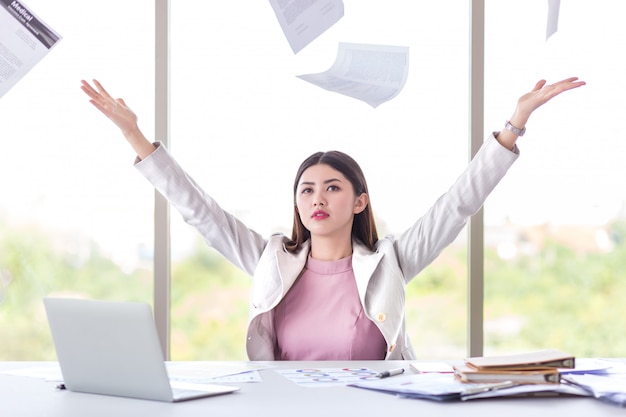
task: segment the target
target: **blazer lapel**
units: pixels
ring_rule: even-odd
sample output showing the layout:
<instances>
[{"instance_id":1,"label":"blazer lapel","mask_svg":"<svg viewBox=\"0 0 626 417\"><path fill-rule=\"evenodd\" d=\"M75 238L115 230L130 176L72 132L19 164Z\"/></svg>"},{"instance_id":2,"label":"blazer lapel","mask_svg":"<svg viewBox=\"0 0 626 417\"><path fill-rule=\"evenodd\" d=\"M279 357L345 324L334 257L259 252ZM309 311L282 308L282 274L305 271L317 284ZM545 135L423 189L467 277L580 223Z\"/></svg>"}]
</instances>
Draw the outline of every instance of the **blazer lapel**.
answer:
<instances>
[{"instance_id":1,"label":"blazer lapel","mask_svg":"<svg viewBox=\"0 0 626 417\"><path fill-rule=\"evenodd\" d=\"M382 252L373 252L367 248L367 247L355 240L353 243L353 254L352 265L359 294L363 305L365 305L365 295L369 281L374 273L384 255Z\"/></svg>"},{"instance_id":2,"label":"blazer lapel","mask_svg":"<svg viewBox=\"0 0 626 417\"><path fill-rule=\"evenodd\" d=\"M284 250L276 252L276 256L278 269L283 286L281 298L287 293L304 269L310 250L310 241L308 240L303 243L299 252L295 255Z\"/></svg>"}]
</instances>

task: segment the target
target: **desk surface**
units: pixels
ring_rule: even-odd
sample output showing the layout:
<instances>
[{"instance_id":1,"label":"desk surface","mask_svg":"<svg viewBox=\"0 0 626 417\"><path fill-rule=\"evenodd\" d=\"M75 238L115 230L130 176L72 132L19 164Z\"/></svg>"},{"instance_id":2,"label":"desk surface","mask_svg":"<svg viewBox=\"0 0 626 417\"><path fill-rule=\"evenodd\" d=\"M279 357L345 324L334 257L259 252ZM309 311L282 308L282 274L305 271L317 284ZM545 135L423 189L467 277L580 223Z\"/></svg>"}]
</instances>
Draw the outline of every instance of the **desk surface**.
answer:
<instances>
[{"instance_id":1,"label":"desk surface","mask_svg":"<svg viewBox=\"0 0 626 417\"><path fill-rule=\"evenodd\" d=\"M329 416L447 416L513 417L518 416L527 417L536 413L545 413L548 406L551 413L571 416L626 416L626 410L594 399L581 397L500 399L477 400L455 403L440 403L431 401L399 398L392 395L344 386L320 387L301 387L278 373L278 369L365 367L378 371L402 367L410 370L409 364L401 361L358 361L354 362L271 362L272 368L259 371L264 382L232 384L242 387L237 393L179 403L166 403L55 390L55 383L37 378L0 374L0 394L2 415L26 417L35 416L65 417L132 416L225 416L277 417L286 416L310 417ZM45 363L23 362L0 362L0 371L45 365Z\"/></svg>"}]
</instances>

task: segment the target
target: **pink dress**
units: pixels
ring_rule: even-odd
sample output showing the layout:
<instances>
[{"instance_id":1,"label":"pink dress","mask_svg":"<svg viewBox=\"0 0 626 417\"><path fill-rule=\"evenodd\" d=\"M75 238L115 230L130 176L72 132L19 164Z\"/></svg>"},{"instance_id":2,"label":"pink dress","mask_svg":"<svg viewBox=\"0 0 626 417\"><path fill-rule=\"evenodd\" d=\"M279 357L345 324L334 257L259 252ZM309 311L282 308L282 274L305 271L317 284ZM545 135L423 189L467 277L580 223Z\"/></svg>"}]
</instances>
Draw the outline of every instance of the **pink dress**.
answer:
<instances>
[{"instance_id":1,"label":"pink dress","mask_svg":"<svg viewBox=\"0 0 626 417\"><path fill-rule=\"evenodd\" d=\"M350 256L336 261L324 261L308 258L305 270L289 292L275 309L274 322L278 347L276 359L285 360L381 360L385 358L386 344L382 335L376 326L365 314L359 298Z\"/></svg>"}]
</instances>

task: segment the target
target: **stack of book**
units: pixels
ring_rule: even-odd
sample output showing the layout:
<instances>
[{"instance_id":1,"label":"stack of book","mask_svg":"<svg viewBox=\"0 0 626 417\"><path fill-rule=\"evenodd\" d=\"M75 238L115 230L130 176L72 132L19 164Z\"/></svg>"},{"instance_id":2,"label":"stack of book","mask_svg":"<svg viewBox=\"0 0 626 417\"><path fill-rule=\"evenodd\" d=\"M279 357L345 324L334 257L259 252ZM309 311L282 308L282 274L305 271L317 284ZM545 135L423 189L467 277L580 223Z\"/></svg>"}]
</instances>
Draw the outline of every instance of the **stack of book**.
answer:
<instances>
[{"instance_id":1,"label":"stack of book","mask_svg":"<svg viewBox=\"0 0 626 417\"><path fill-rule=\"evenodd\" d=\"M571 369L575 367L575 357L565 352L554 349L547 349L538 351L507 355L484 357L473 357L466 359L464 363L454 366L454 373L457 379L463 382L475 383L498 382L508 382L520 384L541 383L560 383L561 379L560 369Z\"/></svg>"}]
</instances>

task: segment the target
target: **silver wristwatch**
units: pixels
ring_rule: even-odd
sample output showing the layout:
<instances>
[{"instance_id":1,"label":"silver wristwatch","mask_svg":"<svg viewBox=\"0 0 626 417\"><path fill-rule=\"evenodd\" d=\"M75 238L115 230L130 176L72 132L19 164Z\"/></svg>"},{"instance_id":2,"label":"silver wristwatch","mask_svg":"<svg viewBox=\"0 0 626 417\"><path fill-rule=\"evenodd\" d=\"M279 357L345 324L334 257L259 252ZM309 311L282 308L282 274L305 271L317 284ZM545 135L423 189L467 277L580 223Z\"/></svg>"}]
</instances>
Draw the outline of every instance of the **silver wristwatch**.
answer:
<instances>
[{"instance_id":1,"label":"silver wristwatch","mask_svg":"<svg viewBox=\"0 0 626 417\"><path fill-rule=\"evenodd\" d=\"M521 129L518 128L511 124L510 121L507 120L505 126L505 128L517 135L521 137L522 136L523 136L526 131L526 129L525 127Z\"/></svg>"}]
</instances>

